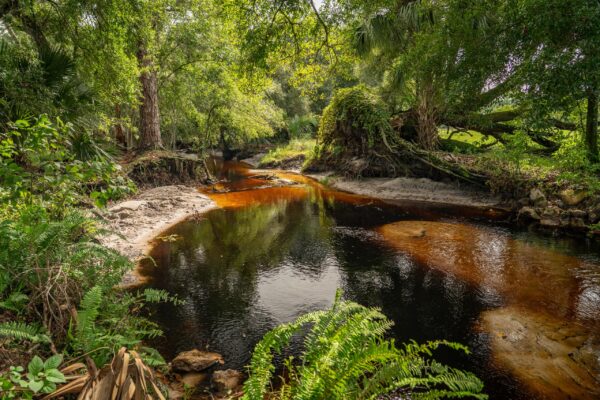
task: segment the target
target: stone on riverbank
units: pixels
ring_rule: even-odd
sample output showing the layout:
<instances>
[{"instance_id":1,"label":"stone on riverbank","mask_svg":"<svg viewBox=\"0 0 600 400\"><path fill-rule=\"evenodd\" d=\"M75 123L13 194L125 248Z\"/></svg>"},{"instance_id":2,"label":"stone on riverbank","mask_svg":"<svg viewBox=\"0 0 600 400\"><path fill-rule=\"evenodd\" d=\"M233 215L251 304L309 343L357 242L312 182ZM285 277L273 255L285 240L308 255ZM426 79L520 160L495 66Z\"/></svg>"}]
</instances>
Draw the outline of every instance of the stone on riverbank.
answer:
<instances>
[{"instance_id":1,"label":"stone on riverbank","mask_svg":"<svg viewBox=\"0 0 600 400\"><path fill-rule=\"evenodd\" d=\"M194 348L193 350L182 352L173 359L171 366L172 370L184 372L201 372L217 364L224 364L224 358L218 353L202 351Z\"/></svg>"},{"instance_id":2,"label":"stone on riverbank","mask_svg":"<svg viewBox=\"0 0 600 400\"><path fill-rule=\"evenodd\" d=\"M214 386L218 393L227 393L236 391L240 389L243 383L244 379L244 375L240 372L232 369L225 370L215 371L212 378L213 387Z\"/></svg>"},{"instance_id":3,"label":"stone on riverbank","mask_svg":"<svg viewBox=\"0 0 600 400\"><path fill-rule=\"evenodd\" d=\"M535 188L530 191L530 193L529 198L534 207L538 208L542 208L546 207L548 203L546 197L543 192L539 189Z\"/></svg>"},{"instance_id":4,"label":"stone on riverbank","mask_svg":"<svg viewBox=\"0 0 600 400\"><path fill-rule=\"evenodd\" d=\"M518 215L519 218L523 218L527 220L535 220L539 221L541 218L535 209L527 206L520 209Z\"/></svg>"},{"instance_id":5,"label":"stone on riverbank","mask_svg":"<svg viewBox=\"0 0 600 400\"><path fill-rule=\"evenodd\" d=\"M567 189L560 192L559 196L565 205L570 206L575 206L579 204L588 197L586 191L576 191L572 189Z\"/></svg>"}]
</instances>

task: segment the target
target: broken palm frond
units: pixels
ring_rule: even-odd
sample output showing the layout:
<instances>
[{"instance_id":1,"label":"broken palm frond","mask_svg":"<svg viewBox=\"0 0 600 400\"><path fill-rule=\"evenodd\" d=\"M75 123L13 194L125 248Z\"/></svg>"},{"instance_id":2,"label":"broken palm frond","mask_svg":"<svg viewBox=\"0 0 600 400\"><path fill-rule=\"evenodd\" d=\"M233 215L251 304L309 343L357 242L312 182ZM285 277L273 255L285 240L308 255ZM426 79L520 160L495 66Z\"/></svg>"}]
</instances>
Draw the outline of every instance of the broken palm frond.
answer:
<instances>
[{"instance_id":1,"label":"broken palm frond","mask_svg":"<svg viewBox=\"0 0 600 400\"><path fill-rule=\"evenodd\" d=\"M134 351L128 351L123 346L114 357L111 363L106 365L102 369L97 369L92 360L88 358L88 365L77 363L62 369L63 374L67 375L82 369L86 370L85 374L67 376L68 383L62 386L52 393L43 398L43 400L55 399L70 394L78 394L78 400L166 400L157 384L153 370L145 365L138 353Z\"/></svg>"}]
</instances>

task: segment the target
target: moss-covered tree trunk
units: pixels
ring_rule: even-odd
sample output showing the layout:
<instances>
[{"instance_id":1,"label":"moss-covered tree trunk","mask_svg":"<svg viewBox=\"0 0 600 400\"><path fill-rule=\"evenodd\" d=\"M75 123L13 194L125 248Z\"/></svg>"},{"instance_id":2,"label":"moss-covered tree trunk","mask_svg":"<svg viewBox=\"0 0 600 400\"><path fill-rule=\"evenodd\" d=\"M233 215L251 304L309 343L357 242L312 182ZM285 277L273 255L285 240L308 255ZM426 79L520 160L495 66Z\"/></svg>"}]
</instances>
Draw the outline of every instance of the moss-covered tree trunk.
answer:
<instances>
[{"instance_id":1,"label":"moss-covered tree trunk","mask_svg":"<svg viewBox=\"0 0 600 400\"><path fill-rule=\"evenodd\" d=\"M588 91L587 106L587 116L585 134L585 142L588 158L593 163L599 163L598 144L598 94L595 88Z\"/></svg>"},{"instance_id":2,"label":"moss-covered tree trunk","mask_svg":"<svg viewBox=\"0 0 600 400\"><path fill-rule=\"evenodd\" d=\"M141 93L140 118L140 140L137 148L144 150L163 148L160 127L160 120L158 90L158 81L157 72L150 56L148 55L144 45L140 45L137 56L141 70L140 79L142 92Z\"/></svg>"}]
</instances>

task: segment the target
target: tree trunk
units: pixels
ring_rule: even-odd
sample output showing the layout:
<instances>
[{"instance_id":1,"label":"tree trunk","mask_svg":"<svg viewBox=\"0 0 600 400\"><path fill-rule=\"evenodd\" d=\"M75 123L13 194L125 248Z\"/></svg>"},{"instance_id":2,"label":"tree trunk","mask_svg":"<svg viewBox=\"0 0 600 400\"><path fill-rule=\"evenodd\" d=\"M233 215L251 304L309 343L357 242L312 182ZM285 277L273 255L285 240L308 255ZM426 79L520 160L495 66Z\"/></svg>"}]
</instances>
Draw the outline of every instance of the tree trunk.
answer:
<instances>
[{"instance_id":1,"label":"tree trunk","mask_svg":"<svg viewBox=\"0 0 600 400\"><path fill-rule=\"evenodd\" d=\"M124 129L121 120L122 115L121 112L121 108L118 103L115 107L115 115L118 121L115 125L115 139L118 145L122 146L124 149L128 149L128 144Z\"/></svg>"},{"instance_id":2,"label":"tree trunk","mask_svg":"<svg viewBox=\"0 0 600 400\"><path fill-rule=\"evenodd\" d=\"M158 91L158 81L157 72L150 57L148 55L144 46L140 46L138 53L138 60L141 70L140 80L142 88L140 111L140 140L137 148L143 150L163 148L160 129L160 121Z\"/></svg>"},{"instance_id":3,"label":"tree trunk","mask_svg":"<svg viewBox=\"0 0 600 400\"><path fill-rule=\"evenodd\" d=\"M587 109L587 114L585 136L585 142L588 158L592 163L599 163L598 144L598 97L597 92L593 89L588 90Z\"/></svg>"},{"instance_id":4,"label":"tree trunk","mask_svg":"<svg viewBox=\"0 0 600 400\"><path fill-rule=\"evenodd\" d=\"M433 150L437 148L438 144L438 134L434 96L434 90L430 82L427 82L418 89L416 114L417 118L417 124L418 142L421 147L426 150Z\"/></svg>"}]
</instances>

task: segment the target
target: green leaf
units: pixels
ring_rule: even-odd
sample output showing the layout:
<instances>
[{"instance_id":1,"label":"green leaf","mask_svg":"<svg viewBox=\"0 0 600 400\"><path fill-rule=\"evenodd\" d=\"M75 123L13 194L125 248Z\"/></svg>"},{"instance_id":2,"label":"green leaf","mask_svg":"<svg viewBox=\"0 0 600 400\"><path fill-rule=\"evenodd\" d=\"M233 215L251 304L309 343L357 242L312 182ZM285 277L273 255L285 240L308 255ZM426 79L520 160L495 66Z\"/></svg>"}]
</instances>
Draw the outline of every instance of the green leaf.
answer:
<instances>
[{"instance_id":1,"label":"green leaf","mask_svg":"<svg viewBox=\"0 0 600 400\"><path fill-rule=\"evenodd\" d=\"M28 366L28 370L31 375L35 376L44 370L44 364L43 360L39 357L35 356L31 361Z\"/></svg>"},{"instance_id":2,"label":"green leaf","mask_svg":"<svg viewBox=\"0 0 600 400\"><path fill-rule=\"evenodd\" d=\"M16 121L15 122L15 126L16 126L21 129L26 128L30 126L29 122L26 120L18 120Z\"/></svg>"},{"instance_id":3,"label":"green leaf","mask_svg":"<svg viewBox=\"0 0 600 400\"><path fill-rule=\"evenodd\" d=\"M55 369L51 369L46 371L46 380L50 382L57 383L62 383L66 382L66 380L64 376L59 370Z\"/></svg>"},{"instance_id":4,"label":"green leaf","mask_svg":"<svg viewBox=\"0 0 600 400\"><path fill-rule=\"evenodd\" d=\"M54 355L46 360L44 363L44 368L47 372L49 370L58 368L62 362L63 358L62 355Z\"/></svg>"},{"instance_id":5,"label":"green leaf","mask_svg":"<svg viewBox=\"0 0 600 400\"><path fill-rule=\"evenodd\" d=\"M56 384L48 381L47 381L43 383L45 384L44 385L41 391L43 392L41 393L51 393L55 391L56 389Z\"/></svg>"},{"instance_id":6,"label":"green leaf","mask_svg":"<svg viewBox=\"0 0 600 400\"><path fill-rule=\"evenodd\" d=\"M37 393L44 387L44 383L43 381L33 380L29 382L28 387L29 389L35 393Z\"/></svg>"}]
</instances>

